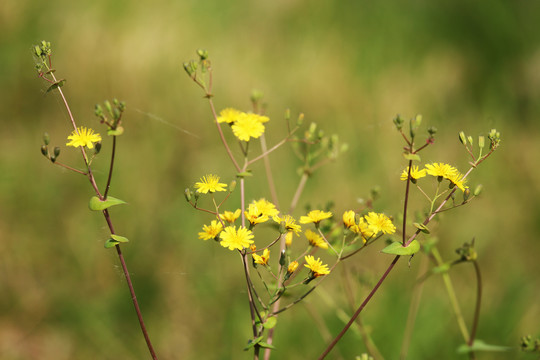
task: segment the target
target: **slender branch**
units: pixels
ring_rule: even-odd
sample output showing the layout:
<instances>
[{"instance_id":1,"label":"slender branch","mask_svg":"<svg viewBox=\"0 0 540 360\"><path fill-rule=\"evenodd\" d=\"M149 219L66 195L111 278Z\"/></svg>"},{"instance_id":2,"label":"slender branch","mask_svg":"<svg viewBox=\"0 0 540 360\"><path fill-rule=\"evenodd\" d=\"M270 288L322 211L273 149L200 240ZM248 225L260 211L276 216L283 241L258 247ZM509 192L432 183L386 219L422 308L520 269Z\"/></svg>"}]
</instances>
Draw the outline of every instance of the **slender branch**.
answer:
<instances>
[{"instance_id":1,"label":"slender branch","mask_svg":"<svg viewBox=\"0 0 540 360\"><path fill-rule=\"evenodd\" d=\"M264 163L268 184L270 190L272 201L279 210L280 207L278 201L277 191L276 190L272 171L270 161L268 157L269 151L268 153L266 141L264 133L263 133L260 138L261 149L262 151Z\"/></svg>"},{"instance_id":2,"label":"slender branch","mask_svg":"<svg viewBox=\"0 0 540 360\"><path fill-rule=\"evenodd\" d=\"M112 178L112 176L114 164L116 150L116 146L117 136L113 136L113 138L111 156L109 171L109 172L106 185L105 190L103 197L103 199L106 199L109 191Z\"/></svg>"},{"instance_id":3,"label":"slender branch","mask_svg":"<svg viewBox=\"0 0 540 360\"><path fill-rule=\"evenodd\" d=\"M412 162L414 161L410 160L409 161L408 168L408 172L406 184L405 198L404 203L403 218L402 237L402 241L403 245L405 244L406 240L406 232L407 216L408 202L411 178L410 173L411 175Z\"/></svg>"},{"instance_id":4,"label":"slender branch","mask_svg":"<svg viewBox=\"0 0 540 360\"><path fill-rule=\"evenodd\" d=\"M306 172L304 172L297 187L297 189L294 195L289 208L289 213L293 212L297 205L302 192L309 177L309 174Z\"/></svg>"},{"instance_id":5,"label":"slender branch","mask_svg":"<svg viewBox=\"0 0 540 360\"><path fill-rule=\"evenodd\" d=\"M476 303L473 321L471 329L471 333L468 344L470 346L472 346L474 342L478 325L481 305L482 291L482 280L479 266L477 261L473 260L472 262L474 266L476 275L477 283L477 294ZM474 352L470 352L470 358L475 359Z\"/></svg>"}]
</instances>

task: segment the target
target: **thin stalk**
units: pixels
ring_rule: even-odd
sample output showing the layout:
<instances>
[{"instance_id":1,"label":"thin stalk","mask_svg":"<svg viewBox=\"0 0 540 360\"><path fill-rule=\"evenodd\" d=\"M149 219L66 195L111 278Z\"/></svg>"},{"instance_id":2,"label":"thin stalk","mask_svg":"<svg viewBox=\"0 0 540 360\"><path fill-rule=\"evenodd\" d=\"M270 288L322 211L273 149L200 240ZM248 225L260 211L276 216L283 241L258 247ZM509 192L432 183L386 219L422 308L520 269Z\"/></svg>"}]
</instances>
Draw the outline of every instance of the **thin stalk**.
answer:
<instances>
[{"instance_id":1,"label":"thin stalk","mask_svg":"<svg viewBox=\"0 0 540 360\"><path fill-rule=\"evenodd\" d=\"M406 184L405 198L404 203L403 217L402 236L402 244L405 245L406 239L406 226L407 222L406 221L407 217L408 201L410 189L410 176L412 164L413 160L409 160L408 168L408 172Z\"/></svg>"},{"instance_id":2,"label":"thin stalk","mask_svg":"<svg viewBox=\"0 0 540 360\"><path fill-rule=\"evenodd\" d=\"M289 213L292 213L296 207L300 198L302 192L309 177L308 173L304 172L297 187L297 189L294 195L289 208Z\"/></svg>"},{"instance_id":3,"label":"thin stalk","mask_svg":"<svg viewBox=\"0 0 540 360\"><path fill-rule=\"evenodd\" d=\"M278 201L277 191L276 190L272 171L270 161L268 157L267 145L264 133L260 136L261 150L263 154L263 158L268 184L270 190L272 201L279 210L280 207Z\"/></svg>"},{"instance_id":4,"label":"thin stalk","mask_svg":"<svg viewBox=\"0 0 540 360\"><path fill-rule=\"evenodd\" d=\"M477 261L473 260L472 262L474 266L476 275L477 283L477 294L476 303L473 321L471 329L471 333L468 345L471 346L473 345L476 335L479 319L481 305L482 291L482 280L479 266ZM470 358L475 359L474 351L470 353Z\"/></svg>"},{"instance_id":5,"label":"thin stalk","mask_svg":"<svg viewBox=\"0 0 540 360\"><path fill-rule=\"evenodd\" d=\"M117 136L113 136L113 138L111 156L109 171L109 172L106 185L105 190L103 197L103 199L106 199L109 191L112 178L116 150L116 146Z\"/></svg>"}]
</instances>

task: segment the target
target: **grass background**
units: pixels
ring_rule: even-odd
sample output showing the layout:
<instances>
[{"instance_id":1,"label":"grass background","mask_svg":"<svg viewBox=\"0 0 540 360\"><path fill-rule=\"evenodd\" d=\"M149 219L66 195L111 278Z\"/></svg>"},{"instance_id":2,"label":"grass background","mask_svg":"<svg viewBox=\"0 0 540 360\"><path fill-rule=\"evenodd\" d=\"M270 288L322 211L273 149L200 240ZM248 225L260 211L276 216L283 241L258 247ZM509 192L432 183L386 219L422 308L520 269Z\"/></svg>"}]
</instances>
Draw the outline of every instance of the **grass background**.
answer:
<instances>
[{"instance_id":1,"label":"grass background","mask_svg":"<svg viewBox=\"0 0 540 360\"><path fill-rule=\"evenodd\" d=\"M194 57L196 48L207 48L213 61L215 102L219 109L230 106L248 110L251 90L263 91L271 120L267 137L271 144L284 136L283 111L300 112L350 145L349 152L317 173L309 183L300 204L322 205L333 199L337 215L352 207L377 184L383 191L375 209L397 215L401 209L403 185L397 178L405 163L400 155L402 143L390 120L399 112L408 118L421 113L426 124L439 128L436 145L424 153L423 160L448 162L465 171L468 159L456 137L460 129L473 136L495 127L502 132L502 148L470 178L471 184L483 183L485 194L471 205L446 214L437 228L442 256L451 260L457 247L475 236L485 283L478 337L489 343L517 347L522 334L540 335L539 236L540 229L539 110L540 83L539 6L537 2L476 1L354 2L288 1L102 1L94 2L6 0L0 6L0 359L144 359L148 357L115 253L102 247L107 231L101 215L88 212L86 202L92 194L86 180L51 165L39 154L42 133L50 132L53 144L62 146L61 161L80 165L78 154L63 147L70 130L67 116L57 94L45 94L46 84L36 77L30 46L44 39L52 42L57 75L68 80L64 90L80 125L97 127L92 106L114 96L127 102L126 133L121 139L111 194L131 204L111 211L117 230L132 240L124 251L151 337L162 359L224 359L251 358L242 349L250 335L247 302L237 255L197 239L197 232L209 218L192 210L183 198L183 190L205 173L219 173L228 183L235 175L219 143L207 103L182 70L181 63ZM391 260L374 248L335 272L305 303L279 317L274 358L315 358L343 325L336 315L338 308L350 313L341 279L349 276L369 283L375 281ZM402 260L369 306L363 320L384 357L397 359L419 259L415 258L410 269ZM459 358L454 351L462 342L440 278L427 281L410 348L410 359ZM290 151L284 147L272 159L281 202L291 198L298 179ZM474 299L472 269L461 265L451 273L467 320L471 321ZM330 358L351 359L365 350L357 334L349 332ZM255 166L256 176L249 180L250 196L269 196L261 167ZM514 349L511 354L478 354L482 359L528 358ZM103 183L107 166L105 156L95 162L99 180ZM356 305L366 295L366 286L355 285Z\"/></svg>"}]
</instances>

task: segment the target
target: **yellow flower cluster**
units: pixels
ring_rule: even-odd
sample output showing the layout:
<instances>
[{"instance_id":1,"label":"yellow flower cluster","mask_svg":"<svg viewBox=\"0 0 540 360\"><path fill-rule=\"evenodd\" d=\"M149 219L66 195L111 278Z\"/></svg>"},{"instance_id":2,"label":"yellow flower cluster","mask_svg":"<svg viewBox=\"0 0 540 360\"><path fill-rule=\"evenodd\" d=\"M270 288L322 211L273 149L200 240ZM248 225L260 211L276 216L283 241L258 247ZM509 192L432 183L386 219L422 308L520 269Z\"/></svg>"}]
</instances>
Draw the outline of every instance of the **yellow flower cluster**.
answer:
<instances>
[{"instance_id":1,"label":"yellow flower cluster","mask_svg":"<svg viewBox=\"0 0 540 360\"><path fill-rule=\"evenodd\" d=\"M364 242L381 232L384 234L393 234L396 229L391 220L384 214L380 213L370 212L366 215L359 218L357 223L355 211L350 210L349 211L345 211L342 218L343 220L344 227L357 234L361 234Z\"/></svg>"},{"instance_id":2,"label":"yellow flower cluster","mask_svg":"<svg viewBox=\"0 0 540 360\"><path fill-rule=\"evenodd\" d=\"M448 164L442 163L434 163L430 164L426 164L424 169L419 170L418 166L413 166L410 170L410 178L413 183L416 183L416 180L426 176L426 174L439 178L440 180L445 179L449 180L452 186L457 186L460 190L464 191L467 187L465 185L466 181L461 173L454 167ZM401 173L400 179L404 181L407 180L409 174L408 167Z\"/></svg>"},{"instance_id":3,"label":"yellow flower cluster","mask_svg":"<svg viewBox=\"0 0 540 360\"><path fill-rule=\"evenodd\" d=\"M252 138L259 138L264 133L265 129L264 123L269 121L268 117L252 113L247 113L231 108L226 108L220 112L220 115L217 119L218 123L227 123L230 125L234 135L240 140L248 142Z\"/></svg>"}]
</instances>

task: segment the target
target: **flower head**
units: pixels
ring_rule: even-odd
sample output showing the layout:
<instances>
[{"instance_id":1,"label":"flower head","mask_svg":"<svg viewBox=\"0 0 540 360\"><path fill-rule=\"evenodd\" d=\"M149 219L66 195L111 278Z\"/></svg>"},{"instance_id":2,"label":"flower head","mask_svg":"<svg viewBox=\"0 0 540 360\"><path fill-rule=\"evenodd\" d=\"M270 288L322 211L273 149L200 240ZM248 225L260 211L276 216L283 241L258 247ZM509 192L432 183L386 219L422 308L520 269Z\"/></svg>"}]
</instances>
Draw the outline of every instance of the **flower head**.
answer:
<instances>
[{"instance_id":1,"label":"flower head","mask_svg":"<svg viewBox=\"0 0 540 360\"><path fill-rule=\"evenodd\" d=\"M310 269L314 277L317 277L325 275L330 273L330 270L328 269L328 265L325 264L323 265L319 257L316 261L313 256L309 255L308 254L305 258L306 264L304 266Z\"/></svg>"},{"instance_id":2,"label":"flower head","mask_svg":"<svg viewBox=\"0 0 540 360\"><path fill-rule=\"evenodd\" d=\"M212 193L218 191L226 191L226 184L220 183L219 182L220 177L216 175L209 174L200 178L201 182L196 182L195 187L199 193L208 193L208 192Z\"/></svg>"},{"instance_id":3,"label":"flower head","mask_svg":"<svg viewBox=\"0 0 540 360\"><path fill-rule=\"evenodd\" d=\"M301 216L300 221L301 224L305 224L312 223L318 224L322 220L330 218L333 214L330 212L326 212L319 210L312 210L306 215L308 216Z\"/></svg>"},{"instance_id":4,"label":"flower head","mask_svg":"<svg viewBox=\"0 0 540 360\"><path fill-rule=\"evenodd\" d=\"M434 163L432 164L426 164L426 168L427 174L433 176L437 177L448 178L447 179L455 173L457 172L457 169L448 164L442 163Z\"/></svg>"},{"instance_id":5,"label":"flower head","mask_svg":"<svg viewBox=\"0 0 540 360\"><path fill-rule=\"evenodd\" d=\"M216 239L219 234L223 229L223 228L222 224L218 221L214 220L212 220L210 225L204 225L203 227L203 231L198 233L199 237L199 239L206 240L212 239Z\"/></svg>"},{"instance_id":6,"label":"flower head","mask_svg":"<svg viewBox=\"0 0 540 360\"><path fill-rule=\"evenodd\" d=\"M318 247L324 249L328 249L328 245L327 243L320 235L309 229L307 229L304 234L309 242L310 245L314 247Z\"/></svg>"},{"instance_id":7,"label":"flower head","mask_svg":"<svg viewBox=\"0 0 540 360\"><path fill-rule=\"evenodd\" d=\"M456 171L456 172L447 178L454 186L457 186L460 190L465 191L466 187L467 189L469 187L465 185L466 181L466 179L463 179L463 175L460 173Z\"/></svg>"},{"instance_id":8,"label":"flower head","mask_svg":"<svg viewBox=\"0 0 540 360\"><path fill-rule=\"evenodd\" d=\"M287 269L287 273L291 274L295 272L299 265L298 261L294 261L289 264Z\"/></svg>"},{"instance_id":9,"label":"flower head","mask_svg":"<svg viewBox=\"0 0 540 360\"><path fill-rule=\"evenodd\" d=\"M258 138L265 132L265 127L260 119L260 115L253 114L241 113L233 124L232 126L232 130L235 136L240 140L244 141L248 141L252 138Z\"/></svg>"},{"instance_id":10,"label":"flower head","mask_svg":"<svg viewBox=\"0 0 540 360\"><path fill-rule=\"evenodd\" d=\"M77 147L85 146L89 149L94 148L94 143L102 141L100 134L95 134L93 129L82 127L78 127L76 131L75 129L67 139L71 141L65 144L68 146Z\"/></svg>"},{"instance_id":11,"label":"flower head","mask_svg":"<svg viewBox=\"0 0 540 360\"><path fill-rule=\"evenodd\" d=\"M392 223L392 222L386 215L381 213L369 212L365 217L368 224L369 229L375 234L379 232L383 232L385 234L391 234L395 232L396 228Z\"/></svg>"},{"instance_id":12,"label":"flower head","mask_svg":"<svg viewBox=\"0 0 540 360\"><path fill-rule=\"evenodd\" d=\"M411 170L410 171L410 176L411 180L415 181L421 178L426 176L426 169L419 170L418 166L412 166ZM408 173L408 167L403 170L403 171L400 177L400 179L404 181L407 180L409 174Z\"/></svg>"},{"instance_id":13,"label":"flower head","mask_svg":"<svg viewBox=\"0 0 540 360\"><path fill-rule=\"evenodd\" d=\"M224 211L220 216L223 220L229 223L234 223L241 213L241 211L242 210L238 209L234 212L228 211Z\"/></svg>"},{"instance_id":14,"label":"flower head","mask_svg":"<svg viewBox=\"0 0 540 360\"><path fill-rule=\"evenodd\" d=\"M263 198L260 199L251 203L254 203L262 214L268 216L268 217L272 217L276 216L280 213L279 212L276 208L276 206L272 203Z\"/></svg>"},{"instance_id":15,"label":"flower head","mask_svg":"<svg viewBox=\"0 0 540 360\"><path fill-rule=\"evenodd\" d=\"M349 211L345 211L343 215L343 223L346 228L350 228L354 226L356 226L356 215L354 211L352 210L347 210Z\"/></svg>"},{"instance_id":16,"label":"flower head","mask_svg":"<svg viewBox=\"0 0 540 360\"><path fill-rule=\"evenodd\" d=\"M273 220L276 222L281 224L283 222L285 225L285 229L289 232L293 232L297 235L301 230L301 226L297 224L296 225L296 221L292 216L288 215L284 215L280 217L279 215L275 215L277 216L273 216Z\"/></svg>"},{"instance_id":17,"label":"flower head","mask_svg":"<svg viewBox=\"0 0 540 360\"><path fill-rule=\"evenodd\" d=\"M220 234L221 241L220 245L231 250L237 249L240 250L247 247L255 241L251 240L254 236L252 232L244 227L239 227L238 231L235 226L227 226Z\"/></svg>"},{"instance_id":18,"label":"flower head","mask_svg":"<svg viewBox=\"0 0 540 360\"><path fill-rule=\"evenodd\" d=\"M268 263L270 255L268 248L264 249L262 256L255 253L252 254L253 259L256 264L266 265Z\"/></svg>"},{"instance_id":19,"label":"flower head","mask_svg":"<svg viewBox=\"0 0 540 360\"><path fill-rule=\"evenodd\" d=\"M223 109L220 113L220 115L217 119L218 123L223 123L225 122L230 124L231 123L235 122L243 112L240 111L233 108L225 108L227 109Z\"/></svg>"},{"instance_id":20,"label":"flower head","mask_svg":"<svg viewBox=\"0 0 540 360\"><path fill-rule=\"evenodd\" d=\"M362 235L363 242L365 243L372 237L376 234L369 226L364 217L360 218L360 219L357 227L351 227L351 230Z\"/></svg>"},{"instance_id":21,"label":"flower head","mask_svg":"<svg viewBox=\"0 0 540 360\"><path fill-rule=\"evenodd\" d=\"M249 204L248 209L249 210L244 211L246 218L250 223L252 225L254 225L268 221L269 219L268 215L264 214L258 207L254 202Z\"/></svg>"}]
</instances>

